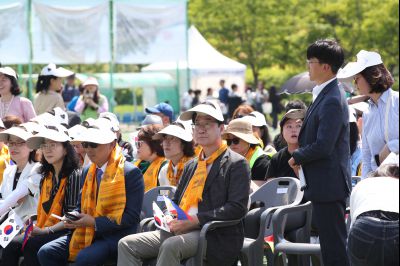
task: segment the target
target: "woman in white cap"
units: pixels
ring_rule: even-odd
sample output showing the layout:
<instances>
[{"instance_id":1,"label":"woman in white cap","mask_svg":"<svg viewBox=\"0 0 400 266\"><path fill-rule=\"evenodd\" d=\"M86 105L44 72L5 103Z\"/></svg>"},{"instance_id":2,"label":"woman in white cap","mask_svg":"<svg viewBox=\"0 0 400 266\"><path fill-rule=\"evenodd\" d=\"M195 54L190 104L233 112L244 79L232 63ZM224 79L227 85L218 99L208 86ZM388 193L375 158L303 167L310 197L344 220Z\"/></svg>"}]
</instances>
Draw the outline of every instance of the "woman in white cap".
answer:
<instances>
[{"instance_id":1,"label":"woman in white cap","mask_svg":"<svg viewBox=\"0 0 400 266\"><path fill-rule=\"evenodd\" d=\"M8 67L2 67L0 70L0 119L2 119L8 115L14 115L20 118L23 122L27 122L32 118L36 116L36 114L31 101L26 98L18 96L23 91L21 91L17 81L18 78L16 72L12 68Z\"/></svg>"},{"instance_id":2,"label":"woman in white cap","mask_svg":"<svg viewBox=\"0 0 400 266\"><path fill-rule=\"evenodd\" d=\"M161 169L167 162L164 156L164 152L160 140L153 140L154 136L164 128L160 125L148 125L141 128L138 134L138 140L136 143L138 161L134 163L142 172L144 180L145 188L145 192L159 185L158 177Z\"/></svg>"},{"instance_id":3,"label":"woman in white cap","mask_svg":"<svg viewBox=\"0 0 400 266\"><path fill-rule=\"evenodd\" d=\"M376 170L382 161L387 157L390 152L399 153L399 93L391 89L394 83L393 77L383 63L381 57L378 53L361 50L357 55L357 62L349 62L343 69L339 70L337 77L342 80L354 79L354 82L358 89L360 95L364 95L370 97L368 111L363 113L362 148L362 176L366 177L369 172Z\"/></svg>"},{"instance_id":4,"label":"woman in white cap","mask_svg":"<svg viewBox=\"0 0 400 266\"><path fill-rule=\"evenodd\" d=\"M100 94L99 88L99 84L96 78L90 76L82 85L84 90L82 95L78 99L77 103L75 107L75 111L81 114L81 121L85 120L88 118L92 118L96 119L100 113L104 112L108 112L108 108L109 108L107 99L104 95Z\"/></svg>"},{"instance_id":5,"label":"woman in white cap","mask_svg":"<svg viewBox=\"0 0 400 266\"><path fill-rule=\"evenodd\" d=\"M34 106L37 116L43 113L51 110L56 107L61 107L59 108L65 109L63 99L61 95L62 85L62 79L73 74L73 72L65 69L61 67L57 68L55 64L51 63L43 68L38 78L36 86L36 93L34 101Z\"/></svg>"},{"instance_id":6,"label":"woman in white cap","mask_svg":"<svg viewBox=\"0 0 400 266\"><path fill-rule=\"evenodd\" d=\"M222 136L223 139L225 139L230 149L246 158L250 166L251 172L251 180L264 180L265 174L268 167L270 158L266 155L261 146L259 139L255 136L253 132L251 123L243 118L239 118L231 121L228 125Z\"/></svg>"},{"instance_id":7,"label":"woman in white cap","mask_svg":"<svg viewBox=\"0 0 400 266\"><path fill-rule=\"evenodd\" d=\"M300 147L299 146L298 137L302 126L303 120L305 116L305 110L301 109L291 109L283 116L280 122L281 133L280 133L287 144L288 145L277 152L277 153L272 156L268 169L265 175L265 179L280 177L297 177L297 175L289 165L288 162L291 157L293 152Z\"/></svg>"},{"instance_id":8,"label":"woman in white cap","mask_svg":"<svg viewBox=\"0 0 400 266\"><path fill-rule=\"evenodd\" d=\"M33 135L22 125L13 127L0 133L0 141L7 143L13 163L12 165L8 165L4 172L2 185L0 191L3 202L0 203L0 216L4 215L10 208L14 208L15 213L24 221L28 220L31 215L36 213L37 205L37 199L33 197L38 195L39 185L41 178L41 174L39 173L40 163L37 163L35 159L36 151L31 149L26 145L26 140Z\"/></svg>"},{"instance_id":9,"label":"woman in white cap","mask_svg":"<svg viewBox=\"0 0 400 266\"><path fill-rule=\"evenodd\" d=\"M164 165L159 174L159 184L162 186L177 186L184 169L186 163L192 159L194 155L194 151L193 138L192 133L186 129L183 124L178 122L174 122L174 123L168 126L156 134L153 139L157 140L161 140L162 147L164 151L165 158L169 160L168 164Z\"/></svg>"},{"instance_id":10,"label":"woman in white cap","mask_svg":"<svg viewBox=\"0 0 400 266\"><path fill-rule=\"evenodd\" d=\"M64 222L51 215L54 214L61 217L67 212L73 211L76 207L80 190L80 175L77 156L74 149L70 143L70 139L67 133L67 128L61 126L43 126L39 133L31 137L27 141L28 147L32 149L40 149L43 154L42 158L40 172L43 177L40 183L40 188L37 212L37 222L34 226L31 236L28 240L23 250L24 261L31 265L40 265L37 258L37 253L41 246L69 232L64 227ZM11 242L3 252L3 265L17 265L19 257L21 255L22 238L20 242Z\"/></svg>"},{"instance_id":11,"label":"woman in white cap","mask_svg":"<svg viewBox=\"0 0 400 266\"><path fill-rule=\"evenodd\" d=\"M243 118L251 123L253 127L253 131L259 139L264 150L268 155L268 156L272 157L272 155L276 153L276 151L274 147L270 145L271 141L269 131L266 120L265 115L257 111L253 111L248 115L243 117Z\"/></svg>"}]
</instances>

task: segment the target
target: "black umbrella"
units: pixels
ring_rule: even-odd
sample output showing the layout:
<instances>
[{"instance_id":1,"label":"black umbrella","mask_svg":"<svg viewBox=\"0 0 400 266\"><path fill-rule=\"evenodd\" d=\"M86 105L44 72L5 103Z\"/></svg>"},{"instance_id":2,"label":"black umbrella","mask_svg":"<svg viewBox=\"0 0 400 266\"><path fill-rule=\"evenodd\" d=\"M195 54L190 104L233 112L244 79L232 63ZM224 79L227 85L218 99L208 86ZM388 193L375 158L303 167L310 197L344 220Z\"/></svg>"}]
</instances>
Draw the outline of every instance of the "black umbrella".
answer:
<instances>
[{"instance_id":1,"label":"black umbrella","mask_svg":"<svg viewBox=\"0 0 400 266\"><path fill-rule=\"evenodd\" d=\"M284 94L282 93L291 94L296 94L300 93L311 92L312 90L316 85L316 83L310 80L309 76L309 72L304 72L294 76L285 82L278 94Z\"/></svg>"}]
</instances>

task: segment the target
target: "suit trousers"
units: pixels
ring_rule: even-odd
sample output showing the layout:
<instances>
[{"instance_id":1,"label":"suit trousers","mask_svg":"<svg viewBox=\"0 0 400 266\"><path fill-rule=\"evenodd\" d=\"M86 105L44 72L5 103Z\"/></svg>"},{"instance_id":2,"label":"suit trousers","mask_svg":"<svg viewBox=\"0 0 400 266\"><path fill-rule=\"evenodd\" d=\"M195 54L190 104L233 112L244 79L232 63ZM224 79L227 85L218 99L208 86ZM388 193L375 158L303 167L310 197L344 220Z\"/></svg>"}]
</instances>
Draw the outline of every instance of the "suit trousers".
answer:
<instances>
[{"instance_id":1,"label":"suit trousers","mask_svg":"<svg viewBox=\"0 0 400 266\"><path fill-rule=\"evenodd\" d=\"M157 266L179 266L181 261L181 260L192 257L196 255L200 233L198 230L181 235L176 236L170 233L160 230L130 235L121 239L118 244L118 266L124 266L128 265L141 266L143 260L145 260L157 258Z\"/></svg>"},{"instance_id":2,"label":"suit trousers","mask_svg":"<svg viewBox=\"0 0 400 266\"><path fill-rule=\"evenodd\" d=\"M319 234L322 255L324 266L349 266L349 261L346 250L347 231L345 221L345 200L340 201L328 202L312 202L313 208L313 218Z\"/></svg>"}]
</instances>

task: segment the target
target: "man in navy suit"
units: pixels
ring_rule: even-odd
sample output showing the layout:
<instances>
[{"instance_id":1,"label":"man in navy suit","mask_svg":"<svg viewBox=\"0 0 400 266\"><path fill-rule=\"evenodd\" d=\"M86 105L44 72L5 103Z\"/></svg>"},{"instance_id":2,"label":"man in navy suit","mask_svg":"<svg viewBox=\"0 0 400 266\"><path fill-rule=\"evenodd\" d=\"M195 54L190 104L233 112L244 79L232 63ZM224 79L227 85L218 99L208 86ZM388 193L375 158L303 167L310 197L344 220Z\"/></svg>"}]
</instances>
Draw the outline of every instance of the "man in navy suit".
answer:
<instances>
[{"instance_id":1,"label":"man in navy suit","mask_svg":"<svg viewBox=\"0 0 400 266\"><path fill-rule=\"evenodd\" d=\"M305 198L311 201L313 206L313 219L319 233L323 261L325 266L344 266L349 265L346 249L346 239L347 235L345 223L346 198L350 195L350 166L348 108L344 90L338 86L336 75L344 60L343 50L337 42L332 40L319 40L309 46L307 50L307 60L310 79L318 84L313 90L313 102L307 111L299 136L300 148L295 151L289 161L289 165L297 171L301 165L306 180L305 191Z\"/></svg>"},{"instance_id":2,"label":"man in navy suit","mask_svg":"<svg viewBox=\"0 0 400 266\"><path fill-rule=\"evenodd\" d=\"M118 246L118 241L125 236L136 233L138 225L140 221L140 215L144 192L144 186L143 177L140 170L130 163L122 160L124 166L123 175L123 181L125 188L124 205L125 203L120 223L106 215L91 215L84 212L85 201L92 197L90 193L83 195L83 190L81 190L79 197L75 215L79 217L77 221L69 220L64 220L64 226L69 229L86 228L94 228L94 237L89 246L79 250L75 259L75 266L103 265L109 258L117 260ZM101 192L106 190L113 190L112 186L122 182L120 179L113 179L110 183L109 179L115 174L108 168L116 164L116 160L120 160L122 154L116 144L116 135L105 118L99 118L90 125L86 123L87 129L73 141L81 142L87 154L92 162L92 164L83 170L81 184L88 185L94 177L88 175L89 168L96 171L96 180L95 184L100 192L95 197L96 206L101 203L102 199L100 196ZM65 265L69 257L70 249L71 233L46 244L38 251L38 258L41 265L53 266ZM108 210L121 208L118 204L113 205L105 201ZM101 190L102 184L105 189ZM118 194L112 200L116 199Z\"/></svg>"}]
</instances>

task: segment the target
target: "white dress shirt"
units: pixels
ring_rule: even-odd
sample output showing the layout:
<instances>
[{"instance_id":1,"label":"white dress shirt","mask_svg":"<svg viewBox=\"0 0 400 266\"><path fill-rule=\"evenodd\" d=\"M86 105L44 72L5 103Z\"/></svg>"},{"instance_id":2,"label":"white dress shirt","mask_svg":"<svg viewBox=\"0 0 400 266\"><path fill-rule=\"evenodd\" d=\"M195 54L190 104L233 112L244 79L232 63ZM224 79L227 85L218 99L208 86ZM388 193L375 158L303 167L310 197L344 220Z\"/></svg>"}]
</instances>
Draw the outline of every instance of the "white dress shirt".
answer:
<instances>
[{"instance_id":1,"label":"white dress shirt","mask_svg":"<svg viewBox=\"0 0 400 266\"><path fill-rule=\"evenodd\" d=\"M337 78L335 77L321 84L314 87L312 91L313 97L313 102L314 102L323 89L331 82Z\"/></svg>"}]
</instances>

